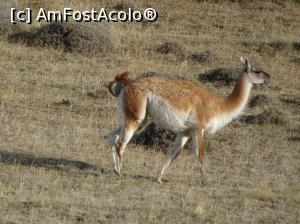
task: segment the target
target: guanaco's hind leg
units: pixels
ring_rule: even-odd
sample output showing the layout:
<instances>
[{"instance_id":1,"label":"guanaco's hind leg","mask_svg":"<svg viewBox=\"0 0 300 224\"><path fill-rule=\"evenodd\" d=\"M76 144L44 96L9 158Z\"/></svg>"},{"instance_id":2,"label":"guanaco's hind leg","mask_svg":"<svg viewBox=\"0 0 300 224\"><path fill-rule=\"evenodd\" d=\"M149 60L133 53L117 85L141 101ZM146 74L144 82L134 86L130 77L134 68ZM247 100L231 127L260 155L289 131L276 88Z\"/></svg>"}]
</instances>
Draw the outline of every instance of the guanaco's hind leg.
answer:
<instances>
[{"instance_id":1,"label":"guanaco's hind leg","mask_svg":"<svg viewBox=\"0 0 300 224\"><path fill-rule=\"evenodd\" d=\"M109 133L105 136L104 137L106 140L109 146L112 147L116 142L116 141L119 137L121 133L122 127L121 125L119 128Z\"/></svg>"},{"instance_id":2,"label":"guanaco's hind leg","mask_svg":"<svg viewBox=\"0 0 300 224\"><path fill-rule=\"evenodd\" d=\"M113 131L109 133L105 136L104 137L106 140L109 146L112 147L116 142L120 135L122 130L122 126L120 126L120 127ZM139 126L137 130L136 129L136 133L140 133L144 131L151 122L152 122L151 119L146 117Z\"/></svg>"},{"instance_id":3,"label":"guanaco's hind leg","mask_svg":"<svg viewBox=\"0 0 300 224\"><path fill-rule=\"evenodd\" d=\"M183 147L187 141L189 137L187 136L183 136L177 135L175 142L172 148L169 152L167 158L160 171L157 177L157 181L160 183L161 183L161 179L164 172L170 165L173 161L179 154Z\"/></svg>"},{"instance_id":4,"label":"guanaco's hind leg","mask_svg":"<svg viewBox=\"0 0 300 224\"><path fill-rule=\"evenodd\" d=\"M121 131L120 136L117 136L115 142L115 143L112 147L113 158L114 166L114 172L118 175L120 175L122 162L122 156L126 146L132 137L135 131L138 129L139 125L137 122L133 121L126 121L124 126Z\"/></svg>"},{"instance_id":5,"label":"guanaco's hind leg","mask_svg":"<svg viewBox=\"0 0 300 224\"><path fill-rule=\"evenodd\" d=\"M204 172L203 167L203 162L205 154L204 142L203 137L204 130L203 129L201 130L195 131L194 136L193 134L193 139L195 151L196 159L198 163L200 168L201 178L202 184L207 184L207 183Z\"/></svg>"}]
</instances>

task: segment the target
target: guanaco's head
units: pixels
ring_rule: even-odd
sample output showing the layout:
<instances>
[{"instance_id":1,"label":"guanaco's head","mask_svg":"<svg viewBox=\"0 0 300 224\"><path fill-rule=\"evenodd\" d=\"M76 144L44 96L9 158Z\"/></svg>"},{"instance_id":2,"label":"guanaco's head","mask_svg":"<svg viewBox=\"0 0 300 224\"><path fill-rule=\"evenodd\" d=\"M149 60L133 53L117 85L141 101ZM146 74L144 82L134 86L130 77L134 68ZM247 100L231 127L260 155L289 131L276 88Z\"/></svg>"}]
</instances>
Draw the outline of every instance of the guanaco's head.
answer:
<instances>
[{"instance_id":1,"label":"guanaco's head","mask_svg":"<svg viewBox=\"0 0 300 224\"><path fill-rule=\"evenodd\" d=\"M248 59L246 58L242 58L241 56L240 61L241 63L244 68L245 73L246 72L249 79L252 83L253 84L269 84L271 81L271 77L268 73L264 71L260 68L253 68L250 64Z\"/></svg>"},{"instance_id":2,"label":"guanaco's head","mask_svg":"<svg viewBox=\"0 0 300 224\"><path fill-rule=\"evenodd\" d=\"M118 97L120 95L121 91L127 83L128 84L131 80L132 82L132 78L130 77L129 76L129 72L126 71L126 72L121 73L115 76L115 79L108 84L107 87L109 91L113 96Z\"/></svg>"}]
</instances>

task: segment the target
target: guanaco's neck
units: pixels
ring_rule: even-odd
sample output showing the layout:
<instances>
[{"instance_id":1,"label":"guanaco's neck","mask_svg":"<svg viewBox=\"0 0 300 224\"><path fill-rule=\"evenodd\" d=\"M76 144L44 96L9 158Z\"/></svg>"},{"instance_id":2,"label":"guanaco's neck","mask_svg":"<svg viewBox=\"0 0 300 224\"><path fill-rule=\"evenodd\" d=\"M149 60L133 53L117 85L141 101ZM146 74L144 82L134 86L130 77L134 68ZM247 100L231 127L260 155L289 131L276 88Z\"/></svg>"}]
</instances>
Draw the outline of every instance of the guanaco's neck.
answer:
<instances>
[{"instance_id":1,"label":"guanaco's neck","mask_svg":"<svg viewBox=\"0 0 300 224\"><path fill-rule=\"evenodd\" d=\"M230 112L235 112L240 113L246 104L249 97L252 86L252 84L246 72L243 72L240 76L238 81L235 86L231 94L228 96L224 102L225 111Z\"/></svg>"},{"instance_id":2,"label":"guanaco's neck","mask_svg":"<svg viewBox=\"0 0 300 224\"><path fill-rule=\"evenodd\" d=\"M249 79L247 75L247 73L244 73L240 75L239 79L234 88L232 92L228 97L223 100L218 109L216 108L217 113L210 119L205 128L209 131L208 132L213 134L214 133L219 129L226 125L227 124L241 113L248 100L252 84Z\"/></svg>"}]
</instances>

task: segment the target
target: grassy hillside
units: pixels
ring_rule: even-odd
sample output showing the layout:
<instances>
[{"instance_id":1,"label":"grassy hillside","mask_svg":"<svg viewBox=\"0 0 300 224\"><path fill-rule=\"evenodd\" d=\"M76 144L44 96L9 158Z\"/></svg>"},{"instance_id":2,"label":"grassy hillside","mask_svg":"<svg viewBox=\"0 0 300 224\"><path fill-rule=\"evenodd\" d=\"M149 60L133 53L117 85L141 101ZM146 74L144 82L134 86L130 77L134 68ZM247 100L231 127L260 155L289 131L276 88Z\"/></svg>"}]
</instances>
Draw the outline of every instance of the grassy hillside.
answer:
<instances>
[{"instance_id":1,"label":"grassy hillside","mask_svg":"<svg viewBox=\"0 0 300 224\"><path fill-rule=\"evenodd\" d=\"M150 6L157 10L159 17L156 22L100 24L85 24L89 27L91 45L84 45L84 51L69 50L59 45L42 44L32 41L42 37L36 33L42 29L36 22L29 26L18 24L13 27L7 23L5 16L1 17L0 30L0 210L0 223L299 223L300 197L299 187L300 91L300 5L298 1L242 1L202 1L198 0L180 1L136 1L111 3L107 1L73 1L64 5L59 1L20 1L13 1L20 7L59 9L66 7L83 10L93 7L122 8L132 7L142 10ZM186 148L165 174L163 184L158 184L153 180L162 165L167 147L161 144L153 147L130 143L124 155L123 171L124 177L120 178L113 173L111 152L104 139L104 135L118 127L118 117L115 100L104 87L117 73L127 70L136 76L149 71L194 80L220 95L226 96L233 88L233 81L227 85L199 80L205 74L220 68L229 70L240 68L239 56L247 56L254 65L262 68L272 75L272 86L254 87L250 98L260 95L246 110L243 117L233 122L212 136L205 136L207 154L204 166L208 180L208 186L201 185L199 170L192 151ZM24 40L24 31L35 36L29 41ZM5 15L12 2L8 1L7 7L0 10ZM208 56L202 56L205 51L209 51ZM97 37L103 38L101 43Z\"/></svg>"}]
</instances>

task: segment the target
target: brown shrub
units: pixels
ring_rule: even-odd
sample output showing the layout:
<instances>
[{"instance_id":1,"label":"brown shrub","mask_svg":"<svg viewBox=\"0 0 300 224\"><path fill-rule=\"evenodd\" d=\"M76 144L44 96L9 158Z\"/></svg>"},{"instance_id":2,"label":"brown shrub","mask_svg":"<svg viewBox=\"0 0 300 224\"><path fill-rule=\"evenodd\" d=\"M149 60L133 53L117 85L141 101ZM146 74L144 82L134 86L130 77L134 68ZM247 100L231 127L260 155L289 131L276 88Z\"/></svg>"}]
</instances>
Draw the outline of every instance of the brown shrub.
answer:
<instances>
[{"instance_id":1,"label":"brown shrub","mask_svg":"<svg viewBox=\"0 0 300 224\"><path fill-rule=\"evenodd\" d=\"M139 144L151 147L155 146L158 147L164 151L168 151L167 150L172 144L175 141L176 135L170 131L164 129L158 128L153 124L150 124L145 130L138 134L133 137L132 142L135 144Z\"/></svg>"},{"instance_id":2,"label":"brown shrub","mask_svg":"<svg viewBox=\"0 0 300 224\"><path fill-rule=\"evenodd\" d=\"M294 51L295 50L300 51L300 41L296 41L292 43Z\"/></svg>"},{"instance_id":3,"label":"brown shrub","mask_svg":"<svg viewBox=\"0 0 300 224\"><path fill-rule=\"evenodd\" d=\"M273 124L281 126L288 126L288 121L286 117L283 112L275 108L270 108L266 110L259 114L253 115L249 115L241 117L240 120L248 124L255 124L262 125L269 124Z\"/></svg>"},{"instance_id":4,"label":"brown shrub","mask_svg":"<svg viewBox=\"0 0 300 224\"><path fill-rule=\"evenodd\" d=\"M261 53L266 53L270 54L281 51L293 51L291 50L299 51L300 49L300 43L299 41L295 41L293 42L282 40L273 40L275 41L263 42L258 45L257 51Z\"/></svg>"},{"instance_id":5,"label":"brown shrub","mask_svg":"<svg viewBox=\"0 0 300 224\"><path fill-rule=\"evenodd\" d=\"M157 47L156 51L161 54L174 54L178 56L183 56L183 50L181 46L177 43L171 42L166 42L162 44Z\"/></svg>"},{"instance_id":6,"label":"brown shrub","mask_svg":"<svg viewBox=\"0 0 300 224\"><path fill-rule=\"evenodd\" d=\"M125 1L118 1L112 8L119 11L123 10L125 11L129 9L130 7L133 11L134 10L134 6L131 2Z\"/></svg>"},{"instance_id":7,"label":"brown shrub","mask_svg":"<svg viewBox=\"0 0 300 224\"><path fill-rule=\"evenodd\" d=\"M299 109L300 105L300 97L296 95L282 95L284 96L280 97L280 100L286 103L292 105L290 106L298 107Z\"/></svg>"},{"instance_id":8,"label":"brown shrub","mask_svg":"<svg viewBox=\"0 0 300 224\"><path fill-rule=\"evenodd\" d=\"M258 95L252 98L249 102L249 107L253 108L259 106L266 106L270 105L271 101L272 103L272 98L266 95L265 95L261 94L263 95Z\"/></svg>"},{"instance_id":9,"label":"brown shrub","mask_svg":"<svg viewBox=\"0 0 300 224\"><path fill-rule=\"evenodd\" d=\"M229 85L237 81L240 71L239 69L233 68L216 68L218 69L214 69L207 71L204 73L199 74L197 78L199 81L210 82L211 82L218 86L221 85Z\"/></svg>"},{"instance_id":10,"label":"brown shrub","mask_svg":"<svg viewBox=\"0 0 300 224\"><path fill-rule=\"evenodd\" d=\"M56 23L49 23L38 28L30 31L18 32L13 34L8 37L11 42L21 42L26 44L29 46L41 46L48 47L48 46L60 49L71 52L104 52L113 49L113 45L111 39L111 35L109 27L106 23L84 23L74 22L68 21L70 22Z\"/></svg>"},{"instance_id":11,"label":"brown shrub","mask_svg":"<svg viewBox=\"0 0 300 224\"><path fill-rule=\"evenodd\" d=\"M93 98L97 99L98 98L103 99L107 97L108 95L108 91L104 89L98 89L100 90L92 91L88 91L86 94L87 96Z\"/></svg>"},{"instance_id":12,"label":"brown shrub","mask_svg":"<svg viewBox=\"0 0 300 224\"><path fill-rule=\"evenodd\" d=\"M161 73L150 71L146 71L142 73L140 77L144 78L149 77L157 76L161 76L173 79L185 79L182 75L171 73L173 74L169 73Z\"/></svg>"},{"instance_id":13,"label":"brown shrub","mask_svg":"<svg viewBox=\"0 0 300 224\"><path fill-rule=\"evenodd\" d=\"M206 50L206 51L198 53L194 53L190 55L190 59L193 61L200 63L210 62L214 61L216 57L216 53L212 50Z\"/></svg>"},{"instance_id":14,"label":"brown shrub","mask_svg":"<svg viewBox=\"0 0 300 224\"><path fill-rule=\"evenodd\" d=\"M57 102L55 102L55 105L61 105L70 106L71 104L71 102L69 98L68 97L64 97L63 99Z\"/></svg>"}]
</instances>

